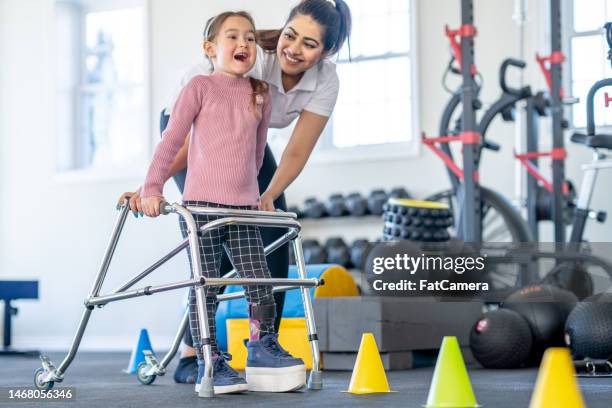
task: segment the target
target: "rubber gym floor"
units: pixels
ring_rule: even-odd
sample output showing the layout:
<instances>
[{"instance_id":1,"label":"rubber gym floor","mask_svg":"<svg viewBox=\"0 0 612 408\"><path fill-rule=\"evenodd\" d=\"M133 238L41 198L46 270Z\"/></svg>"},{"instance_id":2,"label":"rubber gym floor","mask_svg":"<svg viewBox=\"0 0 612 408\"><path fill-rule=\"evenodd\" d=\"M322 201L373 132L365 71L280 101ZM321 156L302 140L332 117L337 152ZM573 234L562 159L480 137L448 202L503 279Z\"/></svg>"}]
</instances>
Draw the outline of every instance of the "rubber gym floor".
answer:
<instances>
[{"instance_id":1,"label":"rubber gym floor","mask_svg":"<svg viewBox=\"0 0 612 408\"><path fill-rule=\"evenodd\" d=\"M176 360L170 365L169 374L159 378L150 386L140 385L134 376L125 374L121 371L127 364L130 353L90 353L84 352L77 355L61 386L76 387L76 400L70 403L60 402L0 404L1 406L30 407L51 406L89 407L136 407L140 406L181 407L200 407L205 406L226 407L294 407L298 406L329 407L351 406L422 407L426 401L433 368L388 372L387 377L393 392L388 394L354 395L342 392L348 388L351 372L324 371L324 389L320 391L303 391L281 394L253 393L219 396L211 400L199 398L195 395L193 385L180 385L173 382L172 375ZM480 406L494 408L515 408L528 406L537 373L537 369L505 370L486 370L470 366L468 368L476 397ZM0 386L31 386L34 370L41 366L37 358L2 356L0 360ZM580 379L580 386L588 408L610 408L612 404L612 378ZM50 353L51 360L58 364L66 354L60 353Z\"/></svg>"}]
</instances>

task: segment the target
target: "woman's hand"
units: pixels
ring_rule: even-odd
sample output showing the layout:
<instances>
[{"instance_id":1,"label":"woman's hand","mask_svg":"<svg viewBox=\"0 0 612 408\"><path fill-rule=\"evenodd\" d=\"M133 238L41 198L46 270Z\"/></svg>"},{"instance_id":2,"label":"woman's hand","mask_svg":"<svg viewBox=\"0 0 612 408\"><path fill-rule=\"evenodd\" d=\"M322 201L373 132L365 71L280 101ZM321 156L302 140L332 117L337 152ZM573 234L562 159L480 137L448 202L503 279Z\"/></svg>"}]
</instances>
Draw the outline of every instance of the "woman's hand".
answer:
<instances>
[{"instance_id":1,"label":"woman's hand","mask_svg":"<svg viewBox=\"0 0 612 408\"><path fill-rule=\"evenodd\" d=\"M274 203L274 199L269 193L265 192L261 195L259 203L259 210L264 211L275 211Z\"/></svg>"},{"instance_id":2,"label":"woman's hand","mask_svg":"<svg viewBox=\"0 0 612 408\"><path fill-rule=\"evenodd\" d=\"M160 204L167 200L162 196L154 196L150 197L146 197L141 199L142 208L144 212L144 214L150 217L156 217L160 215Z\"/></svg>"},{"instance_id":3,"label":"woman's hand","mask_svg":"<svg viewBox=\"0 0 612 408\"><path fill-rule=\"evenodd\" d=\"M128 205L136 218L140 213L141 216L143 211L142 209L140 193L140 189L134 192L124 192L120 197L118 201L118 207L122 206L127 198L129 200Z\"/></svg>"}]
</instances>

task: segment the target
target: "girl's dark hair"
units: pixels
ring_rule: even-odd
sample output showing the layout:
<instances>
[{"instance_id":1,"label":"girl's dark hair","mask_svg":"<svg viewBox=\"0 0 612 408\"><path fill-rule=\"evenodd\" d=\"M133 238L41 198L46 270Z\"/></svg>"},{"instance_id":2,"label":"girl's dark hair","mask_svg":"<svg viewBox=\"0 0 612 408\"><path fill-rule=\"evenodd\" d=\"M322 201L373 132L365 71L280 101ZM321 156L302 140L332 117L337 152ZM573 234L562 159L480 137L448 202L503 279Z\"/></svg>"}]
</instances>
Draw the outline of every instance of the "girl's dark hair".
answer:
<instances>
[{"instance_id":1,"label":"girl's dark hair","mask_svg":"<svg viewBox=\"0 0 612 408\"><path fill-rule=\"evenodd\" d=\"M344 0L303 0L292 9L285 23L285 25L295 17L299 15L309 16L324 28L323 36L324 51L331 55L336 54L342 47L345 41L349 40L351 31L352 21L350 9ZM263 49L267 51L271 51L275 50L282 30L262 30L257 32L258 42Z\"/></svg>"},{"instance_id":2,"label":"girl's dark hair","mask_svg":"<svg viewBox=\"0 0 612 408\"><path fill-rule=\"evenodd\" d=\"M204 41L208 41L213 42L216 38L223 24L228 18L236 16L247 19L253 27L254 32L255 30L255 25L252 17L247 11L227 11L209 19L206 24L203 33ZM251 103L257 115L257 97L259 94L263 98L268 90L268 85L263 81L249 77L252 90L252 96Z\"/></svg>"}]
</instances>

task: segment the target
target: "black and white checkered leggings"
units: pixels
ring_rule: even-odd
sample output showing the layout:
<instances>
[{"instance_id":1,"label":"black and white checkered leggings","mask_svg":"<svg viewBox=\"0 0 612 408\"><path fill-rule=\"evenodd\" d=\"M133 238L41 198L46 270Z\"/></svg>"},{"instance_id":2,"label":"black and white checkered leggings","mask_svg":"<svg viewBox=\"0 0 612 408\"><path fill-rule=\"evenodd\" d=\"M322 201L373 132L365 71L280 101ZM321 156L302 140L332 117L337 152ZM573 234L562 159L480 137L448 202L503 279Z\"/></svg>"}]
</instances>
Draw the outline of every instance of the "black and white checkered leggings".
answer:
<instances>
[{"instance_id":1,"label":"black and white checkered leggings","mask_svg":"<svg viewBox=\"0 0 612 408\"><path fill-rule=\"evenodd\" d=\"M220 277L220 268L224 243L229 257L239 276L243 278L267 278L271 277L266 261L264 247L258 227L243 225L230 225L209 231L198 238L202 272L205 277ZM212 353L219 353L216 338L216 330L215 317L218 303L217 298L219 287L205 287L205 296L211 340ZM193 344L199 359L203 358L201 348L201 338L199 328L195 290L190 287L189 296L189 315L190 329L193 339ZM253 304L274 305L271 286L245 286L246 300ZM183 206L193 206L247 210L252 208L244 206L231 206L199 201L184 201ZM206 223L222 217L200 214L193 214L198 231ZM187 238L187 226L184 220L180 216L180 226L183 237ZM271 328L262 328L262 332L275 330ZM192 261L190 252L188 251L190 266Z\"/></svg>"}]
</instances>

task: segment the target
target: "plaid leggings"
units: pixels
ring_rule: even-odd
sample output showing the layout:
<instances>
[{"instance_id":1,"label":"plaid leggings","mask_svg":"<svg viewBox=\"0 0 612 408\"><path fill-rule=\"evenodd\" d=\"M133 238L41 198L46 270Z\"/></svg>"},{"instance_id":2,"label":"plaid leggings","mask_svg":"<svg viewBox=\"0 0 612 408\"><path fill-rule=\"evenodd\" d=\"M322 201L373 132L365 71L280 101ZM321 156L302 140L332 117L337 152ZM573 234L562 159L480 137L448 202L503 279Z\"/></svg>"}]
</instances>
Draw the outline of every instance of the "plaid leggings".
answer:
<instances>
[{"instance_id":1,"label":"plaid leggings","mask_svg":"<svg viewBox=\"0 0 612 408\"><path fill-rule=\"evenodd\" d=\"M258 227L243 225L230 225L209 231L198 238L203 277L220 277L220 267L224 244L227 249L229 257L237 271L238 275L243 278L271 278L265 258L264 247ZM211 342L211 347L214 354L219 354L216 338L216 330L215 317L218 303L217 298L219 286L204 287L205 298ZM189 291L189 317L190 329L198 359L203 360L195 291L193 287ZM271 286L245 286L246 300L251 304L266 305L274 305L274 299ZM197 201L184 201L183 206L193 206L247 210L252 208L244 206L233 206ZM193 214L198 231L206 223L222 217L200 214ZM273 320L269 323L259 329L263 334L274 333ZM181 216L180 226L183 237L187 238L187 225ZM191 254L188 250L189 261L191 266Z\"/></svg>"}]
</instances>

